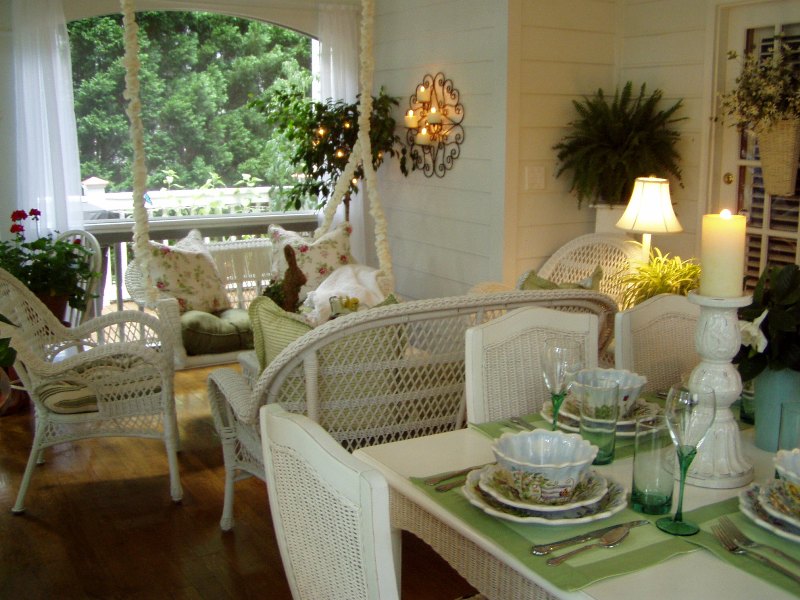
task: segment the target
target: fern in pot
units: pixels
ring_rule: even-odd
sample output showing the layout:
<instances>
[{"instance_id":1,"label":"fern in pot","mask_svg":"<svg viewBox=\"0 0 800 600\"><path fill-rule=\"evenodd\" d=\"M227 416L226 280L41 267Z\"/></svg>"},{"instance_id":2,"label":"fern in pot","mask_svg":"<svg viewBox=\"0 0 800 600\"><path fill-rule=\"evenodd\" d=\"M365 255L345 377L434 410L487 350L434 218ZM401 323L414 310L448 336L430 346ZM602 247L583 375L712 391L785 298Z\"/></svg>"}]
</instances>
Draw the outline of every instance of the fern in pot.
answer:
<instances>
[{"instance_id":1,"label":"fern in pot","mask_svg":"<svg viewBox=\"0 0 800 600\"><path fill-rule=\"evenodd\" d=\"M584 201L611 205L626 204L631 194L636 177L652 174L665 178L671 176L682 185L682 174L679 164L680 157L676 147L681 135L673 125L683 119L674 116L683 104L681 99L667 109L658 108L664 93L658 89L648 96L645 84L641 86L638 95L634 96L632 82L628 82L609 99L600 88L592 97L584 97L582 101L572 100L579 117L570 123L571 130L555 147L559 164L556 176L569 172L572 176L570 191L577 194L579 208Z\"/></svg>"}]
</instances>

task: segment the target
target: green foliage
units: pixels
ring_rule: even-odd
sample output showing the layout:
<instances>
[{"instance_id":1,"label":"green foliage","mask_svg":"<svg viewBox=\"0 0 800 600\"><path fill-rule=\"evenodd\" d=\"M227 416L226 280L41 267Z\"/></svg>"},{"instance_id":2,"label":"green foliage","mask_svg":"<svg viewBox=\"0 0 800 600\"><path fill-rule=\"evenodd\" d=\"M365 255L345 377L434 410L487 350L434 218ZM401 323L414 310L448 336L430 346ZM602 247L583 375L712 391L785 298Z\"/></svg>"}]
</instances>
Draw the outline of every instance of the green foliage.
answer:
<instances>
[{"instance_id":1,"label":"green foliage","mask_svg":"<svg viewBox=\"0 0 800 600\"><path fill-rule=\"evenodd\" d=\"M681 99L667 110L657 110L664 92L657 89L648 97L642 84L638 97L632 97L632 82L627 82L620 93L619 88L609 104L601 88L593 97L584 97L581 102L572 100L579 117L570 123L572 129L555 148L560 165L556 177L569 170L572 174L571 191L577 192L579 208L584 200L610 204L625 204L629 199L636 177L655 175L664 178L671 175L681 182L682 174L678 163L680 158L675 146L681 134L671 126L684 118L673 118L674 113L683 105Z\"/></svg>"},{"instance_id":2,"label":"green foliage","mask_svg":"<svg viewBox=\"0 0 800 600\"><path fill-rule=\"evenodd\" d=\"M290 160L300 176L292 187L282 192L286 208L299 209L309 199L324 205L331 195L339 176L346 165L358 135L358 102L350 103L329 99L324 102L312 101L303 90L297 87L287 87L252 101L251 106L258 112L265 114L269 122L281 130L287 142L294 149ZM402 173L407 176L406 151L399 136L395 134L395 121L392 115L392 108L398 105L398 99L388 96L382 87L378 96L373 98L372 114L370 118L370 136L373 166L377 169L386 155L400 157L399 166ZM358 183L363 177L363 167L360 163L353 176L357 181L351 184L348 193L358 192Z\"/></svg>"},{"instance_id":3,"label":"green foliage","mask_svg":"<svg viewBox=\"0 0 800 600\"><path fill-rule=\"evenodd\" d=\"M622 281L625 287L623 294L623 309L630 308L642 302L659 294L665 293L685 295L690 291L698 287L701 267L690 259L685 261L677 256L669 259L669 254L662 254L660 250L655 248L651 255L648 263L640 265L634 271L623 276Z\"/></svg>"},{"instance_id":4,"label":"green foliage","mask_svg":"<svg viewBox=\"0 0 800 600\"><path fill-rule=\"evenodd\" d=\"M161 189L166 171L185 188L200 188L213 172L223 181L235 181L247 172L273 185L289 183L290 172L285 147L272 141L282 136L263 116L245 107L250 97L269 93L286 82L310 82L310 38L295 32L262 22L209 13L168 11L136 13L140 29L141 93L150 189ZM109 192L132 189L130 164L132 152L122 93L124 88L123 45L121 15L111 15L68 23L72 56L74 94L82 174L83 178L94 175L110 181Z\"/></svg>"},{"instance_id":5,"label":"green foliage","mask_svg":"<svg viewBox=\"0 0 800 600\"><path fill-rule=\"evenodd\" d=\"M69 305L74 308L85 310L88 300L85 290L80 286L81 282L94 275L90 267L91 251L79 244L55 239L52 235L44 236L30 242L25 240L23 223L30 216L34 222L39 220L40 214L38 210L32 208L29 213L19 210L13 212L11 232L15 234L15 239L8 241L0 241L0 266L25 284L31 291L40 296L67 296Z\"/></svg>"},{"instance_id":6,"label":"green foliage","mask_svg":"<svg viewBox=\"0 0 800 600\"><path fill-rule=\"evenodd\" d=\"M754 290L752 304L739 310L739 320L753 322L767 310L766 317L760 322L760 329L768 341L767 346L761 354L749 346L742 346L733 361L737 366L743 381L751 380L768 367L777 370L788 368L800 372L800 267L794 264L768 267L762 273Z\"/></svg>"},{"instance_id":7,"label":"green foliage","mask_svg":"<svg viewBox=\"0 0 800 600\"><path fill-rule=\"evenodd\" d=\"M10 367L14 364L16 357L16 350L10 346L11 338L2 338L0 341L0 368L6 368ZM13 325L4 315L0 314L0 322L7 324Z\"/></svg>"}]
</instances>

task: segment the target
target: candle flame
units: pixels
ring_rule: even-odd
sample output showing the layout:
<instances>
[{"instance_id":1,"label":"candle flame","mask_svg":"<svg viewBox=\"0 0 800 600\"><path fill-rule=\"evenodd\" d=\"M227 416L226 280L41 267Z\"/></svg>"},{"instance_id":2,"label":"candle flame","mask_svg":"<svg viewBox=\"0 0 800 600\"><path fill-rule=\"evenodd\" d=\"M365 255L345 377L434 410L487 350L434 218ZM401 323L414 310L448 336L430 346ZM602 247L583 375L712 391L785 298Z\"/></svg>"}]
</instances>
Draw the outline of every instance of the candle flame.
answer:
<instances>
[{"instance_id":1,"label":"candle flame","mask_svg":"<svg viewBox=\"0 0 800 600\"><path fill-rule=\"evenodd\" d=\"M720 212L720 216L724 219L730 219L732 216L732 212L728 209L724 209Z\"/></svg>"},{"instance_id":2,"label":"candle flame","mask_svg":"<svg viewBox=\"0 0 800 600\"><path fill-rule=\"evenodd\" d=\"M435 113L437 112L437 108L434 106L435 107L431 107L431 113Z\"/></svg>"},{"instance_id":3,"label":"candle flame","mask_svg":"<svg viewBox=\"0 0 800 600\"><path fill-rule=\"evenodd\" d=\"M407 116L411 117L414 116L414 112L413 110L409 110L407 114Z\"/></svg>"}]
</instances>

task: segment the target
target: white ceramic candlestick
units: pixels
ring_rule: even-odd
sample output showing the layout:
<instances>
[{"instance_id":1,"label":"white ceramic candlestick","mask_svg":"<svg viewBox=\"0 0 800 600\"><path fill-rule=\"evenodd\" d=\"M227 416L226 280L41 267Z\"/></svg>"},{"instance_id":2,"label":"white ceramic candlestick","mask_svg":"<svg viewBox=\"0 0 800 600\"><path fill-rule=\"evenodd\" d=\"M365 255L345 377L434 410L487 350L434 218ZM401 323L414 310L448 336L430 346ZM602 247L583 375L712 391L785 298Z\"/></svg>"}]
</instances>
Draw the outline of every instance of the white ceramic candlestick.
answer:
<instances>
[{"instance_id":1,"label":"white ceramic candlestick","mask_svg":"<svg viewBox=\"0 0 800 600\"><path fill-rule=\"evenodd\" d=\"M690 467L686 482L692 485L710 488L737 488L753 480L753 466L741 453L739 427L729 406L741 395L742 383L738 371L731 361L740 348L741 338L738 321L737 309L748 305L753 301L751 295L732 298L713 298L690 292L688 300L700 306L701 310L695 335L695 344L702 361L693 369L688 382L689 387L700 384L707 385L714 389L716 398L716 416Z\"/></svg>"}]
</instances>

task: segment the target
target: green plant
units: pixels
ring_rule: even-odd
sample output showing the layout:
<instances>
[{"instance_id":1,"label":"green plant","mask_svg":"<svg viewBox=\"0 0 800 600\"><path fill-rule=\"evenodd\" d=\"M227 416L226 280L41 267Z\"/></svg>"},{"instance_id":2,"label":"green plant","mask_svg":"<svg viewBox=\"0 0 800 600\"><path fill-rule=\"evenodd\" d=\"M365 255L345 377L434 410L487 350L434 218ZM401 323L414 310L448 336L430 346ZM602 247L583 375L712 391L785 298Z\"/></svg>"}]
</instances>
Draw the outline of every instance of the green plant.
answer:
<instances>
[{"instance_id":1,"label":"green plant","mask_svg":"<svg viewBox=\"0 0 800 600\"><path fill-rule=\"evenodd\" d=\"M741 129L761 124L768 125L785 118L800 118L800 73L788 57L792 55L792 49L778 37L777 49L772 47L762 59L757 52L748 53L745 57L740 75L735 79L736 87L728 93L721 96L721 107L724 114L733 118L736 126ZM727 54L730 61L739 58L736 52L732 51Z\"/></svg>"},{"instance_id":2,"label":"green plant","mask_svg":"<svg viewBox=\"0 0 800 600\"><path fill-rule=\"evenodd\" d=\"M286 208L300 209L306 199L310 199L324 206L333 191L337 180L346 165L358 135L358 101L351 103L329 99L324 102L313 101L299 88L292 88L272 93L270 97L251 101L250 106L266 114L268 122L280 128L293 147L292 162L298 173L297 182L289 188L280 191ZM406 151L399 136L395 134L395 119L391 116L393 107L398 106L398 99L388 96L382 87L378 96L373 98L373 106L370 121L370 136L373 166L377 169L386 155L400 157L399 164L402 173L407 176ZM363 166L359 165L347 194L358 192L358 183L363 177Z\"/></svg>"},{"instance_id":3,"label":"green plant","mask_svg":"<svg viewBox=\"0 0 800 600\"><path fill-rule=\"evenodd\" d=\"M740 326L742 331L742 346L733 361L737 366L743 380L747 381L754 378L766 368L778 370L786 368L800 372L800 266L790 265L769 267L763 271L754 289L752 302L749 306L739 309Z\"/></svg>"},{"instance_id":4,"label":"green plant","mask_svg":"<svg viewBox=\"0 0 800 600\"><path fill-rule=\"evenodd\" d=\"M0 266L21 281L34 293L40 296L66 296L71 307L82 310L86 308L88 300L85 290L80 284L88 278L97 275L91 271L91 251L79 244L64 240L58 240L50 234L29 242L25 240L25 228L23 224L29 217L37 224L42 213L36 208L28 211L20 210L14 211L11 216L12 224L10 230L15 236L13 240L0 242Z\"/></svg>"},{"instance_id":5,"label":"green plant","mask_svg":"<svg viewBox=\"0 0 800 600\"><path fill-rule=\"evenodd\" d=\"M670 174L682 185L682 176L676 144L681 134L671 126L684 118L674 118L674 114L682 105L682 99L666 110L657 109L664 93L657 89L647 97L644 83L637 98L632 96L632 83L628 81L620 92L618 88L610 104L601 88L593 97L584 97L582 101L573 100L573 104L578 113L578 118L570 123L572 129L555 148L560 165L556 173L557 177L568 170L572 173L571 190L577 193L579 208L584 200L614 205L627 203L636 177L654 175L665 178Z\"/></svg>"},{"instance_id":6,"label":"green plant","mask_svg":"<svg viewBox=\"0 0 800 600\"><path fill-rule=\"evenodd\" d=\"M685 295L690 291L698 287L701 267L690 259L685 261L677 256L670 258L668 253L663 255L660 250L656 248L651 252L649 262L638 266L633 272L624 275L621 279L625 287L623 294L623 309L629 308L659 294L666 293Z\"/></svg>"}]
</instances>

